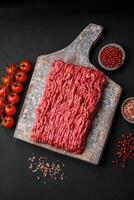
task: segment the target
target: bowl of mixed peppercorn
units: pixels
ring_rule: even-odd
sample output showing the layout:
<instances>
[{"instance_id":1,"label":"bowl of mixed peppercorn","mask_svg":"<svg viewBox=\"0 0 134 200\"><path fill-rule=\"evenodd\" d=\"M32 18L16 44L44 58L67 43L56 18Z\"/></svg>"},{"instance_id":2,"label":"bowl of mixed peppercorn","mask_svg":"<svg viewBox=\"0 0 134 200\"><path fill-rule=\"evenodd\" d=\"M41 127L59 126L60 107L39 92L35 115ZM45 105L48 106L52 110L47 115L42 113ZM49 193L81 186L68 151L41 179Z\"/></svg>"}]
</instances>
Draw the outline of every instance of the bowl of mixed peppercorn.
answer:
<instances>
[{"instance_id":1,"label":"bowl of mixed peppercorn","mask_svg":"<svg viewBox=\"0 0 134 200\"><path fill-rule=\"evenodd\" d=\"M123 65L125 58L125 52L121 45L114 43L110 43L101 48L100 52L99 50L98 61L102 68L106 69L107 70L112 71L116 69L117 69Z\"/></svg>"}]
</instances>

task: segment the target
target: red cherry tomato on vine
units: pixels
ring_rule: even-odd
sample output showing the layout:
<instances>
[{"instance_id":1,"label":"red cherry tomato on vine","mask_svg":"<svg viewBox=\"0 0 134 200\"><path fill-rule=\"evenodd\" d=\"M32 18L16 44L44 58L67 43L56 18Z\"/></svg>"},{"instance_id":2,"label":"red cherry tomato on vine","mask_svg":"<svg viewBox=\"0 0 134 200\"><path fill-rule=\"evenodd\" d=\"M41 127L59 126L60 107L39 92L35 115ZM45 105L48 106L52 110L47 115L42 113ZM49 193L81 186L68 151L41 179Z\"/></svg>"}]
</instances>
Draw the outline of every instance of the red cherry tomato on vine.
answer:
<instances>
[{"instance_id":1,"label":"red cherry tomato on vine","mask_svg":"<svg viewBox=\"0 0 134 200\"><path fill-rule=\"evenodd\" d=\"M4 97L6 95L10 92L10 88L4 85L2 86L0 86L0 96Z\"/></svg>"},{"instance_id":2,"label":"red cherry tomato on vine","mask_svg":"<svg viewBox=\"0 0 134 200\"><path fill-rule=\"evenodd\" d=\"M25 61L22 61L19 65L20 70L23 72L27 72L31 71L32 67L30 62L27 60L23 60Z\"/></svg>"},{"instance_id":3,"label":"red cherry tomato on vine","mask_svg":"<svg viewBox=\"0 0 134 200\"><path fill-rule=\"evenodd\" d=\"M7 98L9 103L13 104L17 104L20 100L20 96L16 93L10 93Z\"/></svg>"},{"instance_id":4,"label":"red cherry tomato on vine","mask_svg":"<svg viewBox=\"0 0 134 200\"><path fill-rule=\"evenodd\" d=\"M4 128L12 128L14 125L14 121L13 117L9 116L5 116L2 121L2 123L1 123Z\"/></svg>"},{"instance_id":5,"label":"red cherry tomato on vine","mask_svg":"<svg viewBox=\"0 0 134 200\"><path fill-rule=\"evenodd\" d=\"M13 77L12 77L9 75L8 75L4 77L3 76L2 81L4 85L8 85L13 82Z\"/></svg>"},{"instance_id":6,"label":"red cherry tomato on vine","mask_svg":"<svg viewBox=\"0 0 134 200\"><path fill-rule=\"evenodd\" d=\"M4 96L5 95L5 91L3 87L4 86L0 86L0 96Z\"/></svg>"},{"instance_id":7,"label":"red cherry tomato on vine","mask_svg":"<svg viewBox=\"0 0 134 200\"><path fill-rule=\"evenodd\" d=\"M17 69L15 65L13 64L9 65L6 67L7 74L8 73L10 75L12 75L17 72Z\"/></svg>"},{"instance_id":8,"label":"red cherry tomato on vine","mask_svg":"<svg viewBox=\"0 0 134 200\"><path fill-rule=\"evenodd\" d=\"M26 72L18 71L20 72L18 72L15 74L15 78L16 82L23 83L25 83L28 77L26 73Z\"/></svg>"},{"instance_id":9,"label":"red cherry tomato on vine","mask_svg":"<svg viewBox=\"0 0 134 200\"><path fill-rule=\"evenodd\" d=\"M0 97L0 109L4 107L5 103L5 101L3 97Z\"/></svg>"},{"instance_id":10,"label":"red cherry tomato on vine","mask_svg":"<svg viewBox=\"0 0 134 200\"><path fill-rule=\"evenodd\" d=\"M13 82L11 86L11 88L12 92L17 93L21 93L23 89L23 87L22 83L14 82Z\"/></svg>"},{"instance_id":11,"label":"red cherry tomato on vine","mask_svg":"<svg viewBox=\"0 0 134 200\"><path fill-rule=\"evenodd\" d=\"M12 116L16 114L17 110L16 106L11 104L8 104L6 105L5 106L4 112L9 116Z\"/></svg>"}]
</instances>

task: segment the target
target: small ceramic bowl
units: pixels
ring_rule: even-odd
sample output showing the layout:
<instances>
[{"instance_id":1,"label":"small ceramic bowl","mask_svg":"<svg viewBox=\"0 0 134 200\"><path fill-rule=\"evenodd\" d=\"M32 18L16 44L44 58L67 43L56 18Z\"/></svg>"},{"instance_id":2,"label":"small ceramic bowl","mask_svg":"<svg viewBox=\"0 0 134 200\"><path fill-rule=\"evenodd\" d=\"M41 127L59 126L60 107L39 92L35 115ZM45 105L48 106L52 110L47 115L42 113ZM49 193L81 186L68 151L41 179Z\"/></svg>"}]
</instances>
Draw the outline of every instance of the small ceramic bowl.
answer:
<instances>
[{"instance_id":1,"label":"small ceramic bowl","mask_svg":"<svg viewBox=\"0 0 134 200\"><path fill-rule=\"evenodd\" d=\"M98 57L98 61L101 67L105 69L105 70L112 71L113 71L119 68L123 65L125 58L126 57L125 52L122 46L118 44L114 43L110 43L104 46L100 49ZM102 64L100 57L101 53L103 50L104 49L107 47L116 47L120 49L122 53L123 57L122 56L122 61L120 65L121 66L119 66L112 68L107 67Z\"/></svg>"},{"instance_id":2,"label":"small ceramic bowl","mask_svg":"<svg viewBox=\"0 0 134 200\"><path fill-rule=\"evenodd\" d=\"M125 116L124 111L124 107L127 102L132 99L134 100L134 97L130 97L128 98L122 103L121 110L122 115L124 119L128 122L132 124L134 124L134 120L130 120Z\"/></svg>"}]
</instances>

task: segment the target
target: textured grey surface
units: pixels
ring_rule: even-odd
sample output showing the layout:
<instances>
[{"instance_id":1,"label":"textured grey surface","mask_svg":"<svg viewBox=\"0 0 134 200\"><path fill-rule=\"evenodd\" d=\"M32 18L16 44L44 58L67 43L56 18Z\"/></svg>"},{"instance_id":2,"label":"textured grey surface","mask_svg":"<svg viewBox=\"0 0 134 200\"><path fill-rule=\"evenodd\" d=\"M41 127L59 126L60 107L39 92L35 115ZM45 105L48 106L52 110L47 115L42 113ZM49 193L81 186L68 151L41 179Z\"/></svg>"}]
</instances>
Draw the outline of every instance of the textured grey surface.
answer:
<instances>
[{"instance_id":1,"label":"textured grey surface","mask_svg":"<svg viewBox=\"0 0 134 200\"><path fill-rule=\"evenodd\" d=\"M77 38L67 47L61 50L51 54L47 55L43 55L38 57L37 62L33 74L28 90L15 131L14 137L50 150L83 160L94 164L98 164L104 148L104 146L108 137L113 118L122 90L120 86L108 78L108 84L104 92L104 95L100 106L97 114L93 122L87 141L86 147L83 153L79 155L74 154L66 152L60 149L57 149L45 144L41 144L33 142L30 138L31 132L32 127L35 120L35 110L37 106L40 101L46 81L47 76L51 68L51 65L55 59L60 59L65 62L72 63L79 65L88 66L86 67L96 68L89 62L89 54L92 44L98 39L102 32L102 27L98 25L93 24L89 24Z\"/></svg>"}]
</instances>

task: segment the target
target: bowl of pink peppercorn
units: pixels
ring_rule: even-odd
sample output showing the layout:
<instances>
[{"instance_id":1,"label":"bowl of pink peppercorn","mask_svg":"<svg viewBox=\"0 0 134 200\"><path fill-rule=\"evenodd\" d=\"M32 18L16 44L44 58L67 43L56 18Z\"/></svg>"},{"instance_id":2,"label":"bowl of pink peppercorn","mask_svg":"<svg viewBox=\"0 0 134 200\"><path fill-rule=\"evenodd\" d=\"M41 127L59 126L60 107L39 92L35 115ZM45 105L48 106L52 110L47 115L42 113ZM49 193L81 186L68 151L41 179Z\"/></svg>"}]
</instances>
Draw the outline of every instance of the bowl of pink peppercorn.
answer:
<instances>
[{"instance_id":1,"label":"bowl of pink peppercorn","mask_svg":"<svg viewBox=\"0 0 134 200\"><path fill-rule=\"evenodd\" d=\"M117 69L123 65L125 58L125 52L122 46L118 44L114 43L110 43L101 48L101 50L99 52L98 59L99 63L101 66L103 68L107 70L112 71L116 69Z\"/></svg>"}]
</instances>

